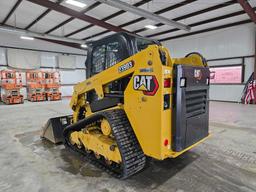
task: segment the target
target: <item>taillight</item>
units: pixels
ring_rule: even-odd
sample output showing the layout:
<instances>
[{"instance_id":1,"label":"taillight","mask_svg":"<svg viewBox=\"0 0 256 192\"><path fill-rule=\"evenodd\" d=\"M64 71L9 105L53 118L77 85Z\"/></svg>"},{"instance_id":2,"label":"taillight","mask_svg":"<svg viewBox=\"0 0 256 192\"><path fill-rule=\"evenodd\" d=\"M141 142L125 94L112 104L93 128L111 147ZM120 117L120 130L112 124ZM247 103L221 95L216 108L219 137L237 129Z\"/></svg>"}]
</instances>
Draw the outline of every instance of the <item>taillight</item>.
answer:
<instances>
[{"instance_id":1,"label":"taillight","mask_svg":"<svg viewBox=\"0 0 256 192\"><path fill-rule=\"evenodd\" d=\"M164 146L167 146L169 143L168 139L165 139L164 142Z\"/></svg>"},{"instance_id":2,"label":"taillight","mask_svg":"<svg viewBox=\"0 0 256 192\"><path fill-rule=\"evenodd\" d=\"M171 86L171 79L169 78L165 79L164 80L164 88L170 88Z\"/></svg>"}]
</instances>

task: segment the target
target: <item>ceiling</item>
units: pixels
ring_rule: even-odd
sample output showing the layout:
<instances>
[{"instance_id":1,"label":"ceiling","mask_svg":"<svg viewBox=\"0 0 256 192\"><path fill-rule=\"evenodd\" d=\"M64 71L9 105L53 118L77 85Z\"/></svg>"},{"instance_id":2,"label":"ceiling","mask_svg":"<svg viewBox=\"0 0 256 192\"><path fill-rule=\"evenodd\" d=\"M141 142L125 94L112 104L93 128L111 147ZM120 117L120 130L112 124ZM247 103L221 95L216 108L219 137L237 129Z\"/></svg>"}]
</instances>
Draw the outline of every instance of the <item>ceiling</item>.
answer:
<instances>
[{"instance_id":1,"label":"ceiling","mask_svg":"<svg viewBox=\"0 0 256 192\"><path fill-rule=\"evenodd\" d=\"M0 16L0 24L19 28L39 33L81 40L95 40L107 35L114 33L111 26L116 27L115 29L125 30L139 35L153 38L162 41L191 35L218 29L253 22L247 14L236 0L215 0L213 1L205 0L122 0L125 2L145 10L170 19L183 23L192 27L191 31L189 32L141 17L132 13L124 11L114 7L91 0L82 0L88 5L84 8L78 8L68 4L63 0L38 0L34 1L28 0L0 0L0 5L1 9ZM100 25L96 25L82 19L84 14L89 17L98 20ZM54 3L54 8L50 9L34 2L47 2ZM144 26L151 24L159 27L154 30L146 29ZM252 8L256 7L256 0L248 0ZM108 25L111 29L107 29L100 24ZM59 11L64 7L66 11ZM73 16L79 14L79 18Z\"/></svg>"}]
</instances>

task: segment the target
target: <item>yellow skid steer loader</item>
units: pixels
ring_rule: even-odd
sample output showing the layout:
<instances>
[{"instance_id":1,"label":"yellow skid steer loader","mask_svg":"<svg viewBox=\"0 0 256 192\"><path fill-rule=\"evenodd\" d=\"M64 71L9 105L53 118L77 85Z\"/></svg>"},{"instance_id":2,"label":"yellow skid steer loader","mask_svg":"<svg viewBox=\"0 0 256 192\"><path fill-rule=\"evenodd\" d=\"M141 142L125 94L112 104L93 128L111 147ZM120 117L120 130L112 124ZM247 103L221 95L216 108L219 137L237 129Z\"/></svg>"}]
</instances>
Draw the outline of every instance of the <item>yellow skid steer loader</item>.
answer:
<instances>
[{"instance_id":1,"label":"yellow skid steer loader","mask_svg":"<svg viewBox=\"0 0 256 192\"><path fill-rule=\"evenodd\" d=\"M160 160L176 157L187 151L206 139L209 135L208 131L209 107L208 101L210 72L205 59L199 53L192 53L180 59L171 58L169 51L157 41L121 32L90 43L87 55L86 68L87 79L74 87L74 92L70 104L73 111L73 116L58 117L50 119L46 125L42 136L55 143L62 142L70 150L82 155L94 164L117 178L126 178L136 173L144 168L147 156Z\"/></svg>"}]
</instances>

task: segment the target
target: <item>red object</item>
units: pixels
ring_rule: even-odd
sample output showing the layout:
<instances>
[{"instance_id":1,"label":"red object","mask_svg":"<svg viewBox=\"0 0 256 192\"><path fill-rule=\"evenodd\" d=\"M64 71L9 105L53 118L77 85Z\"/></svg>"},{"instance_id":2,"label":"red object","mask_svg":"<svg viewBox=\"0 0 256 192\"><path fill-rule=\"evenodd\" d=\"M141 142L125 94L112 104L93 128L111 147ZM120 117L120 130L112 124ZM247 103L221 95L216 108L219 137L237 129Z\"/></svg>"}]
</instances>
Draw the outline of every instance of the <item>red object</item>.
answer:
<instances>
[{"instance_id":1,"label":"red object","mask_svg":"<svg viewBox=\"0 0 256 192\"><path fill-rule=\"evenodd\" d=\"M169 77L168 79L164 79L164 88L170 88L171 86L171 81Z\"/></svg>"},{"instance_id":2,"label":"red object","mask_svg":"<svg viewBox=\"0 0 256 192\"><path fill-rule=\"evenodd\" d=\"M165 139L164 142L164 146L167 146L169 143L168 139Z\"/></svg>"},{"instance_id":3,"label":"red object","mask_svg":"<svg viewBox=\"0 0 256 192\"><path fill-rule=\"evenodd\" d=\"M144 94L150 96L154 96L156 93L159 87L158 81L157 80L155 76L153 76L153 87L154 87L152 91L143 91Z\"/></svg>"},{"instance_id":4,"label":"red object","mask_svg":"<svg viewBox=\"0 0 256 192\"><path fill-rule=\"evenodd\" d=\"M247 104L256 103L256 80L252 81L248 84L247 91L245 98L245 99L244 103Z\"/></svg>"}]
</instances>

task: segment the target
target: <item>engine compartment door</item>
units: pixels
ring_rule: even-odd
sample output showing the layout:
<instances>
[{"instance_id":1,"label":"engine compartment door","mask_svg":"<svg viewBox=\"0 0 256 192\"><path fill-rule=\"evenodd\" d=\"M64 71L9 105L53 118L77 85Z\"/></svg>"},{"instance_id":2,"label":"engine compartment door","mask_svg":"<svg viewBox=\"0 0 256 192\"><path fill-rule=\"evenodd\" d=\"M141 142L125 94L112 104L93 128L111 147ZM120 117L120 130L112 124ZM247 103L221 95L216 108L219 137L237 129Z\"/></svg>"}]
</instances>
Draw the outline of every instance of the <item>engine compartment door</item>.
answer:
<instances>
[{"instance_id":1,"label":"engine compartment door","mask_svg":"<svg viewBox=\"0 0 256 192\"><path fill-rule=\"evenodd\" d=\"M209 132L209 79L210 73L209 68L205 67L197 67L185 65L175 65L174 84L174 93L173 102L174 104L172 134L172 150L178 152L179 152L194 144L204 138L208 136Z\"/></svg>"}]
</instances>

